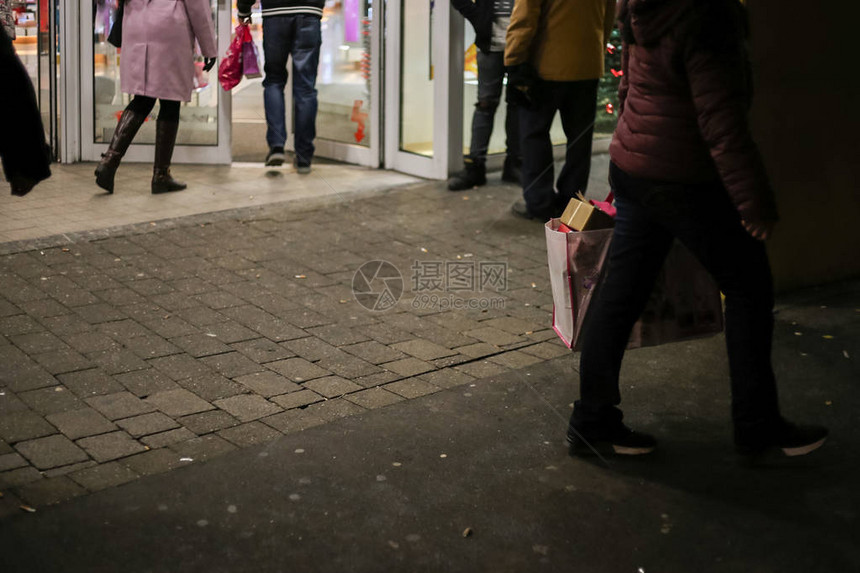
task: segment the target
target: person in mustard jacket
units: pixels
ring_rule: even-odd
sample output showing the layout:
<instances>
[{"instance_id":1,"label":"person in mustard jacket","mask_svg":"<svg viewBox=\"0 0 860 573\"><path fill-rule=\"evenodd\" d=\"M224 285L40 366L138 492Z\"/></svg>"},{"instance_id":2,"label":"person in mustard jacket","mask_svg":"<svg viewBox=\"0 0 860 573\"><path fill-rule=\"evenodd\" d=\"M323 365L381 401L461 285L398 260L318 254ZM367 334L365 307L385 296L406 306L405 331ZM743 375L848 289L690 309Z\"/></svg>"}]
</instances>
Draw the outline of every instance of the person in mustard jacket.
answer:
<instances>
[{"instance_id":1,"label":"person in mustard jacket","mask_svg":"<svg viewBox=\"0 0 860 573\"><path fill-rule=\"evenodd\" d=\"M119 0L125 4L122 22L122 49L120 59L121 90L135 96L124 111L115 130L107 152L103 156L95 172L97 185L113 194L115 175L122 158L140 127L154 107L156 99L160 99L160 109L156 124L155 158L151 189L153 194L185 189L186 185L172 178L169 170L179 124L180 101L190 101L193 88L194 69L193 52L196 39L206 60L204 71L214 67L217 45L209 0Z\"/></svg>"},{"instance_id":2,"label":"person in mustard jacket","mask_svg":"<svg viewBox=\"0 0 860 573\"><path fill-rule=\"evenodd\" d=\"M604 72L604 49L614 25L616 0L516 0L507 32L505 55L505 64L509 69L509 84L508 97L519 101L522 156L522 181L524 202L516 202L512 208L514 213L525 218L546 220L560 215L569 199L587 189L598 83ZM550 131L556 112L560 113L567 142L565 164L554 187L553 152Z\"/></svg>"}]
</instances>

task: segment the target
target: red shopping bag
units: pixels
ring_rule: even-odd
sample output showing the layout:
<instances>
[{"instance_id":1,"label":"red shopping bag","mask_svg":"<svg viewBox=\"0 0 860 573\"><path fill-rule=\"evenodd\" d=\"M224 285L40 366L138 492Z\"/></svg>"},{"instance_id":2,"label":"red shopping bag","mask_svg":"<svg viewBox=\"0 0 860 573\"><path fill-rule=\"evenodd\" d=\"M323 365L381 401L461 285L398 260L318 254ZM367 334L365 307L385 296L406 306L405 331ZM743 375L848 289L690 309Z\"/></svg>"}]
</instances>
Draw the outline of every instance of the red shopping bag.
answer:
<instances>
[{"instance_id":1,"label":"red shopping bag","mask_svg":"<svg viewBox=\"0 0 860 573\"><path fill-rule=\"evenodd\" d=\"M244 72L243 63L243 46L245 41L246 33L250 35L247 24L239 24L234 31L234 35L229 46L226 54L219 66L218 77L222 87L225 91L229 91L241 81Z\"/></svg>"},{"instance_id":2,"label":"red shopping bag","mask_svg":"<svg viewBox=\"0 0 860 573\"><path fill-rule=\"evenodd\" d=\"M262 76L260 69L259 60L257 50L252 38L249 27L245 25L245 35L243 45L243 73L246 78L258 78Z\"/></svg>"}]
</instances>

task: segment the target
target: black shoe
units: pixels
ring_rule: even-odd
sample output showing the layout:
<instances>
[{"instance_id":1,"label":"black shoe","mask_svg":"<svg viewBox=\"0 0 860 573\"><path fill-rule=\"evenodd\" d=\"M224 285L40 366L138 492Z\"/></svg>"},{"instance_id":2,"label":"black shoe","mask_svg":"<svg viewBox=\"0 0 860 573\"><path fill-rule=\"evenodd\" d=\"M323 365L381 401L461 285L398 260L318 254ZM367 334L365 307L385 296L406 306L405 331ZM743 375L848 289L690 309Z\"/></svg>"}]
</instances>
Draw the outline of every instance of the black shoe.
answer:
<instances>
[{"instance_id":1,"label":"black shoe","mask_svg":"<svg viewBox=\"0 0 860 573\"><path fill-rule=\"evenodd\" d=\"M531 211L526 205L524 201L516 201L511 207L511 212L520 217L529 220L533 220L541 222L545 222L552 218L552 214L541 214Z\"/></svg>"},{"instance_id":2,"label":"black shoe","mask_svg":"<svg viewBox=\"0 0 860 573\"><path fill-rule=\"evenodd\" d=\"M758 431L751 435L747 433L736 433L736 450L740 455L756 457L772 452L776 452L788 457L802 456L808 454L822 446L828 436L828 430L821 426L807 425L796 425L781 419L772 429L764 431Z\"/></svg>"},{"instance_id":3,"label":"black shoe","mask_svg":"<svg viewBox=\"0 0 860 573\"><path fill-rule=\"evenodd\" d=\"M656 449L657 443L655 438L647 434L634 431L620 423L614 430L601 432L596 434L584 435L569 428L567 435L567 440L569 447L570 456L607 455L642 455L650 453Z\"/></svg>"},{"instance_id":4,"label":"black shoe","mask_svg":"<svg viewBox=\"0 0 860 573\"><path fill-rule=\"evenodd\" d=\"M266 166L279 166L283 164L285 160L284 150L283 147L272 147L269 152L266 158L265 163Z\"/></svg>"},{"instance_id":5,"label":"black shoe","mask_svg":"<svg viewBox=\"0 0 860 573\"><path fill-rule=\"evenodd\" d=\"M508 156L507 156L504 162L501 180L505 182L521 185L521 160Z\"/></svg>"},{"instance_id":6,"label":"black shoe","mask_svg":"<svg viewBox=\"0 0 860 573\"><path fill-rule=\"evenodd\" d=\"M486 184L486 179L485 166L476 164L471 158L465 158L465 168L450 179L447 186L450 191L461 191L484 185Z\"/></svg>"}]
</instances>

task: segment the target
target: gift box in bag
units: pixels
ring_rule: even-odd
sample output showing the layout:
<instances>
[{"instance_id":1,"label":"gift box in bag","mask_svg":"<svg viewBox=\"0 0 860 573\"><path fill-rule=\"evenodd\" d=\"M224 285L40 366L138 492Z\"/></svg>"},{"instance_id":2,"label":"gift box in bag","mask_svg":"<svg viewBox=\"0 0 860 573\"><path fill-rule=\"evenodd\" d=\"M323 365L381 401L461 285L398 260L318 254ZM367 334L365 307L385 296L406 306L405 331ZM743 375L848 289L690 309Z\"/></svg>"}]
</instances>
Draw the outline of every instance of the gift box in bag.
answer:
<instances>
[{"instance_id":1,"label":"gift box in bag","mask_svg":"<svg viewBox=\"0 0 860 573\"><path fill-rule=\"evenodd\" d=\"M686 248L676 241L670 251L656 282L647 306L632 331L628 348L651 346L717 334L723 330L722 302L718 288L709 274ZM605 269L613 233L612 229L564 232L559 230L560 221L552 218L545 226L548 260L553 298L553 329L568 347L578 351L581 347L583 326L588 311L596 296L605 275Z\"/></svg>"}]
</instances>

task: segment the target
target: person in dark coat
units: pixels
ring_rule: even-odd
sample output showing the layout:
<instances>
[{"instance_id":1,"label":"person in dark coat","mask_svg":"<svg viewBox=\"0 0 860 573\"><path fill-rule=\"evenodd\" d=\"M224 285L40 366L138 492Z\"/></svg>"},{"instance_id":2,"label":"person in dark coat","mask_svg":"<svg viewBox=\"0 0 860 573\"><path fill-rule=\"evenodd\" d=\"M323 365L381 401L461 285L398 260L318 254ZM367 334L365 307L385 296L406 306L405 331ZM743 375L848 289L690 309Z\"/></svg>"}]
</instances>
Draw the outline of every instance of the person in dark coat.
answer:
<instances>
[{"instance_id":1,"label":"person in dark coat","mask_svg":"<svg viewBox=\"0 0 860 573\"><path fill-rule=\"evenodd\" d=\"M155 157L151 190L155 194L185 189L186 185L174 179L169 170L179 125L180 101L190 101L193 88L194 69L193 52L195 39L206 59L204 70L209 71L214 65L217 54L217 45L209 0L122 0L124 12L122 22L122 50L120 60L121 90L135 96L124 111L115 130L107 152L103 156L95 172L97 185L112 194L116 172L124 155L142 124L154 107L156 99L160 100L160 109L156 124Z\"/></svg>"},{"instance_id":2,"label":"person in dark coat","mask_svg":"<svg viewBox=\"0 0 860 573\"><path fill-rule=\"evenodd\" d=\"M475 44L478 49L477 57L478 97L472 119L470 148L468 155L464 157L464 169L449 180L448 186L450 191L461 191L486 184L486 159L494 123L495 114L501 100L505 76L504 53L507 28L509 24L514 0L452 0L451 5L472 24L476 34ZM521 162L518 110L515 101L507 104L505 123L507 153L503 166L502 181L521 184L520 172Z\"/></svg>"},{"instance_id":3,"label":"person in dark coat","mask_svg":"<svg viewBox=\"0 0 860 573\"><path fill-rule=\"evenodd\" d=\"M712 274L725 297L725 332L731 383L734 441L738 453L754 457L769 451L801 456L823 445L827 435L825 427L792 425L781 417L771 357L773 326L773 285L764 241L770 237L777 219L776 203L758 150L752 138L747 116L751 100L751 71L745 51L746 11L737 0L623 0L619 12L623 41L623 77L619 90L619 120L610 148L610 182L616 195L617 219L604 283L585 325L580 371L580 398L575 404L567 433L572 455L589 453L644 454L656 448L655 438L625 427L620 409L619 374L623 355L634 323L645 307L653 285L673 240L678 238Z\"/></svg>"},{"instance_id":4,"label":"person in dark coat","mask_svg":"<svg viewBox=\"0 0 860 573\"><path fill-rule=\"evenodd\" d=\"M3 78L3 87L0 91L0 109L5 110L3 127L0 131L0 156L6 178L11 184L12 195L24 196L39 182L50 177L51 153L45 139L45 134L33 86L26 70L14 50L11 38L7 35L4 26L0 26L0 78Z\"/></svg>"}]
</instances>

